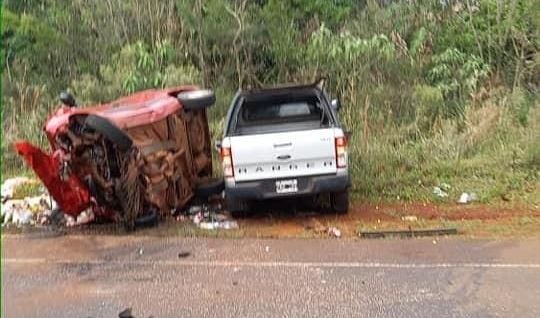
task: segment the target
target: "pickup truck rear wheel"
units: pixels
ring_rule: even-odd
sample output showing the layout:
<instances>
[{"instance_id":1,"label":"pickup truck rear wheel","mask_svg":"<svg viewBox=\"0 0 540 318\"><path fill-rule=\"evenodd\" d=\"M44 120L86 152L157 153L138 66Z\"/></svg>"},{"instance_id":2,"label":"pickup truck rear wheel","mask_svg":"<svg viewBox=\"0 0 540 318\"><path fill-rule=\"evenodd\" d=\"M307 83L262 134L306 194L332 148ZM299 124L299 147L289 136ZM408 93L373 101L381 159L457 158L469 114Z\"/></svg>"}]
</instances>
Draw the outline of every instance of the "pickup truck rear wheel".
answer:
<instances>
[{"instance_id":1,"label":"pickup truck rear wheel","mask_svg":"<svg viewBox=\"0 0 540 318\"><path fill-rule=\"evenodd\" d=\"M349 193L348 189L341 192L336 192L331 194L331 203L332 209L335 213L340 214L347 214L348 212L349 200Z\"/></svg>"},{"instance_id":2,"label":"pickup truck rear wheel","mask_svg":"<svg viewBox=\"0 0 540 318\"><path fill-rule=\"evenodd\" d=\"M251 206L250 202L245 200L234 198L226 198L226 207L234 218L242 218L247 216L250 211Z\"/></svg>"}]
</instances>

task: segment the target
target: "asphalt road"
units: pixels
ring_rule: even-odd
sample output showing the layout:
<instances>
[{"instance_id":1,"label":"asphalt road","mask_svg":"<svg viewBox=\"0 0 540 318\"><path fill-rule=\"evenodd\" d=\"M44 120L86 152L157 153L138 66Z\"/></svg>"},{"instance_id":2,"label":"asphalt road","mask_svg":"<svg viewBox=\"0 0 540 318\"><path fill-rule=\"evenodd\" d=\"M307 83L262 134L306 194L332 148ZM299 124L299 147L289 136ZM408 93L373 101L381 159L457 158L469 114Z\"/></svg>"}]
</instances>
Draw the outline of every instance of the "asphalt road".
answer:
<instances>
[{"instance_id":1,"label":"asphalt road","mask_svg":"<svg viewBox=\"0 0 540 318\"><path fill-rule=\"evenodd\" d=\"M485 241L454 238L440 239L384 240L318 240L196 239L89 235L39 239L9 236L3 238L2 261L3 276L2 287L3 306L2 317L118 317L119 312L131 306L134 317L437 317L540 317L540 240Z\"/></svg>"}]
</instances>

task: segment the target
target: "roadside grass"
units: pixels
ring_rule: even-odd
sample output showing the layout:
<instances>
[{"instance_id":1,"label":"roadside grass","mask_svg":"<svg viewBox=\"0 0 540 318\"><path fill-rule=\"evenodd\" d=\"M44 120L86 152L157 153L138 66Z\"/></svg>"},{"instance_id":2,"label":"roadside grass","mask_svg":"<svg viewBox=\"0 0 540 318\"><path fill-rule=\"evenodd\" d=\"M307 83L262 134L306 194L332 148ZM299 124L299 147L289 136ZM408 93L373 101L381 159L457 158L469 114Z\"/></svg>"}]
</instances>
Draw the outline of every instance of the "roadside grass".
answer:
<instances>
[{"instance_id":1,"label":"roadside grass","mask_svg":"<svg viewBox=\"0 0 540 318\"><path fill-rule=\"evenodd\" d=\"M33 180L30 182L24 183L20 185L19 185L13 189L13 199L23 199L27 197L31 197L40 195L43 191L44 186L37 180Z\"/></svg>"},{"instance_id":2,"label":"roadside grass","mask_svg":"<svg viewBox=\"0 0 540 318\"><path fill-rule=\"evenodd\" d=\"M428 134L417 131L413 123L408 127L388 124L383 127L366 129L362 124L363 120L351 121L353 135L350 145L350 166L353 182L353 199L370 202L414 201L427 202L455 202L462 192L475 193L480 202L516 201L536 206L540 205L540 107L530 108L529 121L526 126L520 126L514 120L511 112L505 109L506 105L489 105L468 111L465 115L465 126L459 129L451 120L441 121L437 130ZM442 184L451 185L446 197L438 197L433 194L433 188Z\"/></svg>"}]
</instances>

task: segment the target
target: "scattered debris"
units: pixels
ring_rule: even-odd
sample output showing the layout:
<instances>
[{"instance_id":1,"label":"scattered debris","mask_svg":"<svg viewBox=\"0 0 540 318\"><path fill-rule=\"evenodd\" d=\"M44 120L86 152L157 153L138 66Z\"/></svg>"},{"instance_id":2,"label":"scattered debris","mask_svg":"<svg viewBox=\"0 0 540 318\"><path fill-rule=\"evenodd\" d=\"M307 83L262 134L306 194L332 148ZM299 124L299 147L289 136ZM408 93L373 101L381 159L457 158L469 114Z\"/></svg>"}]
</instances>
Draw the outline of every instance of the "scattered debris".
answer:
<instances>
[{"instance_id":1,"label":"scattered debris","mask_svg":"<svg viewBox=\"0 0 540 318\"><path fill-rule=\"evenodd\" d=\"M73 216L66 214L64 214L65 221L65 225L68 227L70 227L75 226L76 222L75 218Z\"/></svg>"},{"instance_id":2,"label":"scattered debris","mask_svg":"<svg viewBox=\"0 0 540 318\"><path fill-rule=\"evenodd\" d=\"M23 200L9 200L2 205L1 211L3 219L3 225L10 223L17 225L22 225L31 224L33 221L33 214L28 208Z\"/></svg>"},{"instance_id":3,"label":"scattered debris","mask_svg":"<svg viewBox=\"0 0 540 318\"><path fill-rule=\"evenodd\" d=\"M72 227L87 224L91 222L95 219L94 211L90 208L80 213L76 218L70 215L64 213L65 225L68 227Z\"/></svg>"},{"instance_id":4,"label":"scattered debris","mask_svg":"<svg viewBox=\"0 0 540 318\"><path fill-rule=\"evenodd\" d=\"M144 248L142 247L138 249L138 253L139 255L143 255L144 253Z\"/></svg>"},{"instance_id":5,"label":"scattered debris","mask_svg":"<svg viewBox=\"0 0 540 318\"><path fill-rule=\"evenodd\" d=\"M329 228L328 229L328 233L329 235L334 237L339 238L341 237L341 231L335 227L331 227Z\"/></svg>"},{"instance_id":6,"label":"scattered debris","mask_svg":"<svg viewBox=\"0 0 540 318\"><path fill-rule=\"evenodd\" d=\"M181 252L178 254L178 258L186 258L190 256L192 254L189 252Z\"/></svg>"},{"instance_id":7,"label":"scattered debris","mask_svg":"<svg viewBox=\"0 0 540 318\"><path fill-rule=\"evenodd\" d=\"M448 197L448 194L439 187L434 187L433 190L433 194L439 197Z\"/></svg>"},{"instance_id":8,"label":"scattered debris","mask_svg":"<svg viewBox=\"0 0 540 318\"><path fill-rule=\"evenodd\" d=\"M239 227L237 222L233 220L229 221L225 221L201 222L200 221L199 226L201 229L211 230L222 229L228 230L233 229L238 229Z\"/></svg>"},{"instance_id":9,"label":"scattered debris","mask_svg":"<svg viewBox=\"0 0 540 318\"><path fill-rule=\"evenodd\" d=\"M404 216L400 219L402 219L402 221L409 222L416 222L418 220L417 216L413 215L406 215L408 216Z\"/></svg>"},{"instance_id":10,"label":"scattered debris","mask_svg":"<svg viewBox=\"0 0 540 318\"><path fill-rule=\"evenodd\" d=\"M87 209L77 216L76 223L76 225L80 225L89 223L95 219L95 217L92 209Z\"/></svg>"},{"instance_id":11,"label":"scattered debris","mask_svg":"<svg viewBox=\"0 0 540 318\"><path fill-rule=\"evenodd\" d=\"M222 210L222 206L220 202L215 201L211 203L203 203L199 205L194 205L190 207L187 211L187 216L181 217L177 217L177 220L185 217L189 217L195 225L202 229L209 230L213 230L222 229L226 230L237 229L239 228L237 221L233 220L227 212Z\"/></svg>"},{"instance_id":12,"label":"scattered debris","mask_svg":"<svg viewBox=\"0 0 540 318\"><path fill-rule=\"evenodd\" d=\"M23 199L7 199L9 196L4 197L1 208L2 224L4 226L10 223L17 225L37 224L40 225L51 223L48 219L52 214L53 209L57 208L55 201L48 195L42 193L42 195L31 197L27 197ZM8 180L26 180L22 177L10 179ZM12 185L18 183L14 181L15 182L8 183ZM9 191L3 193L9 195Z\"/></svg>"},{"instance_id":13,"label":"scattered debris","mask_svg":"<svg viewBox=\"0 0 540 318\"><path fill-rule=\"evenodd\" d=\"M470 203L477 200L477 197L475 193L471 193L463 192L457 202L461 204L465 204Z\"/></svg>"},{"instance_id":14,"label":"scattered debris","mask_svg":"<svg viewBox=\"0 0 540 318\"><path fill-rule=\"evenodd\" d=\"M119 318L134 318L134 316L132 314L132 309L130 308L128 308L119 313Z\"/></svg>"},{"instance_id":15,"label":"scattered debris","mask_svg":"<svg viewBox=\"0 0 540 318\"><path fill-rule=\"evenodd\" d=\"M456 228L442 228L438 229L421 229L415 230L411 229L407 230L398 230L376 231L363 231L359 233L359 236L363 238L378 238L401 237L412 237L435 236L454 235L458 233Z\"/></svg>"},{"instance_id":16,"label":"scattered debris","mask_svg":"<svg viewBox=\"0 0 540 318\"><path fill-rule=\"evenodd\" d=\"M303 225L306 230L310 230L316 233L321 234L325 233L330 236L336 237L337 238L341 237L341 232L338 228L334 227L327 227L323 225L320 221L313 217L311 217L311 218L303 222Z\"/></svg>"},{"instance_id":17,"label":"scattered debris","mask_svg":"<svg viewBox=\"0 0 540 318\"><path fill-rule=\"evenodd\" d=\"M195 206L191 206L188 210L188 214L191 215L197 214L201 212L202 212L202 206L198 205L193 205Z\"/></svg>"},{"instance_id":18,"label":"scattered debris","mask_svg":"<svg viewBox=\"0 0 540 318\"><path fill-rule=\"evenodd\" d=\"M508 193L504 193L501 195L501 199L508 202L509 200L510 202L512 198L510 194Z\"/></svg>"},{"instance_id":19,"label":"scattered debris","mask_svg":"<svg viewBox=\"0 0 540 318\"><path fill-rule=\"evenodd\" d=\"M45 210L42 212L38 212L36 218L36 223L39 225L56 225L58 226L65 225L65 217L63 212L57 207L54 208L50 210Z\"/></svg>"},{"instance_id":20,"label":"scattered debris","mask_svg":"<svg viewBox=\"0 0 540 318\"><path fill-rule=\"evenodd\" d=\"M266 245L265 250L267 253L270 251L270 247L268 246L267 247Z\"/></svg>"}]
</instances>

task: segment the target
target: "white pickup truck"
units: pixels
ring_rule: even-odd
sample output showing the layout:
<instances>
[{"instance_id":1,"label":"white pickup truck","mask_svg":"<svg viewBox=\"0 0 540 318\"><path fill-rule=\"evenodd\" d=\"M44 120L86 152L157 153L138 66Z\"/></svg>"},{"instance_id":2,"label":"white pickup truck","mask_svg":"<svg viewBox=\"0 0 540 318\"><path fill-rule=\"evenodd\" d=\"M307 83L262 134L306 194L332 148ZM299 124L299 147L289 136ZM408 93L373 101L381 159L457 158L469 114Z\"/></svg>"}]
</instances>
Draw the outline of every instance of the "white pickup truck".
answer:
<instances>
[{"instance_id":1,"label":"white pickup truck","mask_svg":"<svg viewBox=\"0 0 540 318\"><path fill-rule=\"evenodd\" d=\"M335 213L346 214L348 210L350 180L348 170L347 137L341 127L337 114L340 102L336 100L331 101L317 83L312 85L292 86L252 90L240 90L234 97L226 118L223 140L218 145L221 155L225 184L226 199L229 210L237 215L246 212L254 200L259 200L276 198L309 196L329 194L330 205Z\"/></svg>"}]
</instances>

